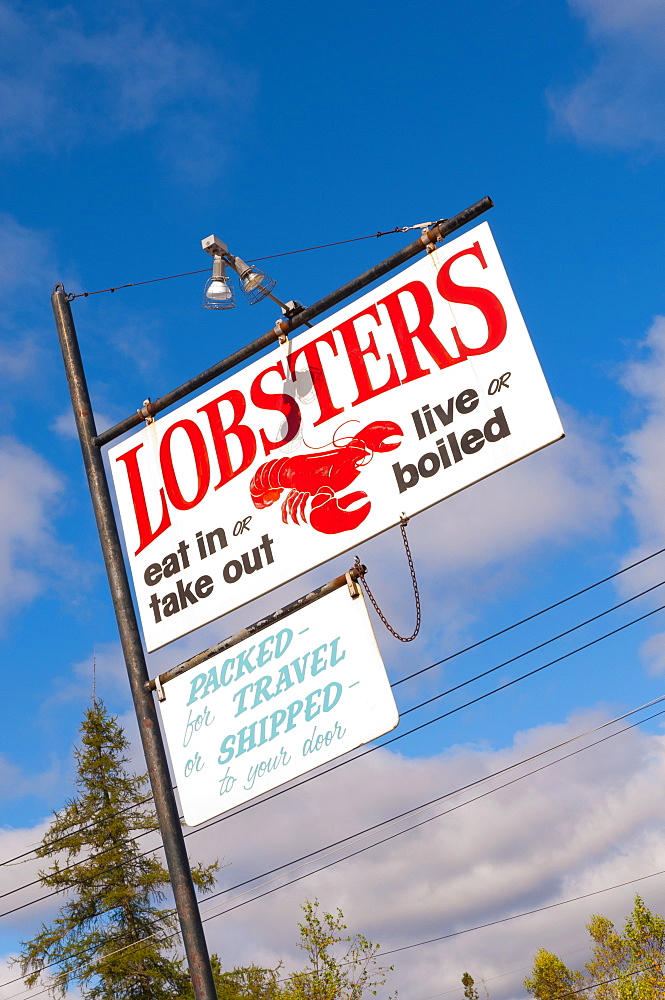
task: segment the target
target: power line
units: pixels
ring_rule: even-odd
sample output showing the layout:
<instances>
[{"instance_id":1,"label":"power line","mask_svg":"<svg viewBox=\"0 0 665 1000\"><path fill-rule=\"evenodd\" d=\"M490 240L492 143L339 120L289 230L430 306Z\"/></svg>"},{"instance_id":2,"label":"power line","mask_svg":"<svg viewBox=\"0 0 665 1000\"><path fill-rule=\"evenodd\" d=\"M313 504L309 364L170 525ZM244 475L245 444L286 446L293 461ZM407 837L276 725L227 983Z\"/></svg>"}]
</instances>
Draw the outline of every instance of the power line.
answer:
<instances>
[{"instance_id":1,"label":"power line","mask_svg":"<svg viewBox=\"0 0 665 1000\"><path fill-rule=\"evenodd\" d=\"M361 758L425 728L510 687L538 673L547 668L591 647L596 644L646 619L652 615L665 609L663 605L644 614L522 675L418 725L379 744L375 744L352 757L348 757L319 772L307 776L282 788L277 789L259 799L254 800L233 811L216 818L206 825L186 833L187 836L237 816L248 810L260 805Z\"/></svg>"},{"instance_id":2,"label":"power line","mask_svg":"<svg viewBox=\"0 0 665 1000\"><path fill-rule=\"evenodd\" d=\"M589 592L599 586L610 581L665 552L665 547L659 549L611 574L535 612L528 616L457 651L429 666L421 669L394 682L393 687L412 679L432 668L459 656L503 635L512 630L535 619L544 614L559 607L572 600Z\"/></svg>"},{"instance_id":3,"label":"power line","mask_svg":"<svg viewBox=\"0 0 665 1000\"><path fill-rule=\"evenodd\" d=\"M557 750L575 741L625 719L636 713L665 700L665 695L660 698L630 711L621 716L575 736L563 742L506 767L500 770L436 798L430 801L366 829L302 857L228 888L219 893L206 897L208 901L212 898L235 890L266 876L296 864L308 858L346 842L350 839L355 839L381 826L392 825L408 815L426 808L446 798L451 797L480 784L484 783L498 776ZM203 920L213 919L256 900L275 891L288 886L309 876L365 851L384 842L411 830L443 815L450 813L512 784L559 762L584 751L638 726L651 719L665 713L663 710L607 736L600 740L579 749L570 754L544 765L484 793L462 803L440 814L406 829L383 840L367 846L352 854L326 865L314 872L310 872L268 891L218 913L210 915ZM113 955L158 935L157 930L154 934L142 939L138 942L133 942L117 950ZM0 985L4 987L18 981L24 977L19 977ZM179 932L175 931L161 940L168 940ZM57 961L43 967L44 970L58 964ZM80 954L85 954L84 949ZM174 910L170 913L175 914Z\"/></svg>"},{"instance_id":4,"label":"power line","mask_svg":"<svg viewBox=\"0 0 665 1000\"><path fill-rule=\"evenodd\" d=\"M553 1000L562 1000L574 994L588 990L617 981L626 975L631 977L661 967L658 965L644 967L633 972L624 972L618 976L603 981L599 981L550 999ZM487 978L481 976L481 982L485 983L490 982L525 971L529 971L530 967L521 967L521 968ZM464 986L460 986L429 996L423 1000L435 1000L439 997L461 992ZM567 952L558 957L562 958L588 950L588 945L586 947Z\"/></svg>"},{"instance_id":5,"label":"power line","mask_svg":"<svg viewBox=\"0 0 665 1000\"><path fill-rule=\"evenodd\" d=\"M553 1000L565 1000L569 997L595 988L601 986L616 982L626 976L632 977L655 969L661 969L661 965L656 964L651 966L646 966L633 972L623 972L617 976L585 986L570 990L565 993L551 999Z\"/></svg>"},{"instance_id":6,"label":"power line","mask_svg":"<svg viewBox=\"0 0 665 1000\"><path fill-rule=\"evenodd\" d=\"M60 874L66 872L96 860L107 854L117 851L116 847L112 846L59 869ZM0 894L0 899L2 899L24 889L32 886L38 884L43 881L40 877ZM128 843L134 842L144 836L159 830L159 827L152 827L147 829L142 830L134 836L126 838ZM95 873L95 877L123 866L121 861L120 863L105 868L100 872ZM161 849L161 844L156 847L148 850L138 855L141 857ZM66 836L58 839L58 841L68 839L75 834L80 835L84 830L77 830ZM113 815L117 816L127 811L134 806ZM93 829L96 824L90 824L90 826L84 829ZM40 859L44 856L39 854ZM57 894L57 892L48 895Z\"/></svg>"},{"instance_id":7,"label":"power line","mask_svg":"<svg viewBox=\"0 0 665 1000\"><path fill-rule=\"evenodd\" d=\"M607 727L628 717L635 714L637 712L642 711L647 707L665 699L665 695L661 698L656 700L656 701L632 710L624 715L603 724L585 732L577 735L568 740L540 752L513 764L494 773L462 787L453 791L447 793L430 802L401 814L397 817L393 817L389 820L385 820L382 824L376 824L376 826L380 826L392 823L417 810L421 810L426 807L437 801L460 793L475 785L488 781L497 776L531 761L536 758L541 757L575 741ZM474 802L478 799L494 793L523 778L528 777L537 772L558 763L562 760L568 759L568 758L591 748L610 739L638 726L657 716L665 713L665 709L663 712L657 712L654 716L650 716L620 730L615 733L611 733L606 737L593 743L579 749L572 754L567 754L565 758L560 758L545 765L543 767L537 768L533 771L521 776L513 781L506 783L488 791L479 796L462 803L439 815L445 815L449 812L452 812ZM293 879L281 886L278 886L272 889L267 892L251 898L245 901L227 909L204 918L204 922L207 920L211 920L240 907L256 901L264 896L276 891L301 880L308 877L309 875L316 874L316 872L310 872L305 875L300 876L296 879ZM269 871L240 883L225 890L221 893L217 893L216 895L221 895L227 892L231 892L243 886L255 881L258 878L264 878L264 877L291 865L300 863L300 861L312 856L313 855L304 855L304 858L300 858L285 865L282 865ZM349 857L354 857L355 855L376 846L385 841L380 841L376 843L368 845L360 851L356 851L354 855L348 855L347 857L338 859L338 861L331 864L326 865L316 871L320 871L342 861L348 860ZM120 952L139 944L149 939L158 935L157 931L153 934L152 934L138 942L133 942L116 950L113 954L117 954ZM311 854L319 854L323 851L328 850L330 846L334 847L352 838L348 837L340 841L338 841L334 844L324 848L322 848ZM166 941L178 934L178 930L161 938L161 940ZM15 979L9 980L5 983L1 984L3 987L19 981L22 977L20 976ZM353 839L361 835L376 828L377 827L368 827L366 831L360 831L360 833L352 835ZM44 970L52 967L58 964L57 962L53 962L43 967ZM404 833L411 829L415 829L415 827L411 827L407 829L399 832ZM406 948L416 947L416 945L407 945ZM643 878L650 878L653 876L643 876ZM421 822L415 826L422 826ZM82 954L86 953L84 949L81 953ZM439 818L436 816L431 818L434 819ZM106 958L111 957L107 953ZM401 834L396 834L393 836L398 836ZM388 839L393 839L393 837L389 837ZM602 892L607 890L598 890ZM32 995L40 995L38 994L29 994ZM215 897L207 897L209 899ZM175 911L171 911L171 913L175 913ZM429 823L429 820L424 821ZM430 943L428 942L420 942L423 943ZM613 888L617 887L609 887Z\"/></svg>"},{"instance_id":8,"label":"power line","mask_svg":"<svg viewBox=\"0 0 665 1000\"><path fill-rule=\"evenodd\" d=\"M572 600L587 593L597 587L610 581L665 552L665 547L649 554L618 570L555 602L508 626L450 654L443 658L415 672L392 683L393 688L403 683L488 642L550 611L555 609ZM0 862L0 867L13 864L36 853L36 849L34 848ZM547 642L551 642L562 637L571 631L559 633ZM146 803L152 799L153 795L148 795L136 805ZM81 828L81 833L93 828L94 824L90 824ZM402 715L421 707L420 705L405 710ZM64 837L54 839L50 844L56 844L60 840L68 839ZM648 590L642 592L629 600L634 599L648 592ZM603 612L595 617L600 617L609 612ZM596 619L593 618L582 624L587 624ZM539 647L534 647L529 652L533 651ZM614 608L622 606L617 604ZM119 814L127 810L121 810Z\"/></svg>"},{"instance_id":9,"label":"power line","mask_svg":"<svg viewBox=\"0 0 665 1000\"><path fill-rule=\"evenodd\" d=\"M627 975L631 977L642 973L661 968L658 964L651 966L646 966L632 972L624 972L617 976L603 981L599 981L567 992L556 997L551 998L551 1000L564 1000L573 995L605 985L615 982ZM489 982L525 971L529 971L529 967L522 967L522 968L488 978L480 978L483 983ZM462 992L463 986L459 986L430 996L425 1000L436 1000L436 998L456 993ZM588 945L587 947L568 952L560 956L561 958L584 951L588 951Z\"/></svg>"},{"instance_id":10,"label":"power line","mask_svg":"<svg viewBox=\"0 0 665 1000\"><path fill-rule=\"evenodd\" d=\"M601 612L514 656L493 667L433 696L426 700L401 712L400 718L441 698L514 662L582 628L619 609L662 586L665 580L657 583L652 586ZM433 668L430 666L424 670Z\"/></svg>"},{"instance_id":11,"label":"power line","mask_svg":"<svg viewBox=\"0 0 665 1000\"><path fill-rule=\"evenodd\" d=\"M487 983L523 972L528 972L531 966L524 966L517 969L506 972L489 977L481 976L480 980L483 984ZM462 992L464 986L457 986L455 987L421 999L422 1000L436 1000L440 997ZM584 947L563 953L558 957L562 958L588 951L588 944Z\"/></svg>"},{"instance_id":12,"label":"power line","mask_svg":"<svg viewBox=\"0 0 665 1000\"><path fill-rule=\"evenodd\" d=\"M513 781L506 783L503 785L489 791L480 796L478 796L473 799L466 802L460 804L452 809L445 812L436 816L430 818L404 830L397 833L388 838L384 838L383 840L367 846L354 853L329 864L324 866L316 871L307 873L306 875L300 876L296 879L290 881L281 886L272 889L265 893L261 894L243 902L218 913L209 915L208 917L204 918L206 920L213 919L216 917L232 911L240 906L245 905L250 902L254 901L272 892L277 891L278 888L283 888L293 883L301 880L302 878L309 877L309 875L315 874L319 871L323 870L328 867L331 867L332 864L336 864L343 860L347 860L373 847L392 839L396 836L398 836L402 833L409 832L409 830L417 828L419 826L423 825L424 822L429 822L432 820L448 813L464 806L488 794L492 794L493 792L505 787L509 784L513 784L515 781L520 780L524 777L530 776L532 774L547 767L552 766L552 764L560 762L559 760L548 763L550 764L543 765L543 767L535 769L534 771L530 772L526 775L521 776ZM294 862L290 862L275 869L273 869L269 872L262 875L256 876L252 878L229 889L224 890L216 895L221 895L227 892L232 891L237 888L255 881L259 878L265 877L266 874L271 874L275 872L291 865L299 863L300 861L317 854L320 855L322 851L330 850L328 849L332 846L337 846L341 843L348 841L350 839L356 839L364 834L377 827L381 826L385 826L392 823L397 822L407 814L411 814L415 811L421 811L429 805L438 800L439 801L443 798L451 796L455 794L459 794L463 789L459 789L440 797L436 800L432 800L432 803L425 804L418 807L416 807L412 810L408 810L405 814L400 814L400 817L393 817L379 824L376 824L374 828L370 828L366 831L361 831L349 837L343 839L343 841L339 841L332 845L328 845L328 847L320 849L317 851L313 852L309 855L305 855L303 859L298 859ZM524 675L520 678L514 680L505 685L503 685L491 692L486 693L479 698L472 701L463 706L458 706L458 708L452 711L457 711L464 707L468 707L469 704L472 704L481 699L488 696L488 695L504 689L505 687L510 686L518 680L520 680L532 675L532 674L537 672L554 663L558 662L562 659L564 659L573 654L587 648L592 645L612 635L613 635L627 627L640 621L641 621L660 610L663 610L664 605L663 607L655 609L652 611L630 622L626 623L618 628L611 631L602 636L598 637L597 639L593 640L589 643L585 644L581 647L578 647L576 650L570 651L562 656L553 661L548 664L543 665L534 671L530 671L529 673ZM622 602L618 605L603 612L591 619L585 622L580 625L575 627L576 628L588 623L603 615L608 613L613 610L615 610L620 607L627 603L631 600L633 600L655 588L656 587L652 587L631 598L626 601ZM34 902L38 902L40 900L34 900L28 904L24 904L24 906L18 907L13 910L9 911L5 914L1 914L0 916L8 915L10 913L16 912L16 910L23 909L25 906L30 905ZM417 727L413 730L409 731L410 732L401 735L409 735L418 729L422 728L426 725L430 724L434 721L438 721L438 719L430 720L426 723L421 726ZM655 718L655 715L649 717L635 724L635 725L639 725L647 721L651 718ZM543 751L542 754L534 755L535 756L540 756L546 753L551 752L557 748L550 748L546 751ZM190 835L201 831L201 829L206 829L209 827L204 827L196 830L189 831ZM642 708L633 710L633 712L626 714L629 715L634 714L634 712L642 710L646 706L642 706ZM513 765L510 767L520 766L527 761L522 761L515 765ZM605 725L597 728L602 728L607 725L609 725L618 720L612 720L612 722L604 724ZM488 777L485 779L480 779L480 781L487 780L493 777L496 777L496 774ZM655 555L660 554L660 552L658 552L644 558L651 558ZM590 747L585 747L578 750L573 753L577 753L584 749L588 749ZM562 635L567 634L571 631L574 631L574 629L570 629L565 633L560 634ZM601 582L606 582L606 580L600 581L596 584L590 586L597 586ZM230 818L225 816L214 822L218 822L222 819ZM572 754L570 754L565 757L560 759L560 760L567 759L567 757L572 756ZM544 643L540 645L542 646L534 647L534 649L539 648L548 643ZM167 940L174 935L170 935L163 939ZM142 831L141 836L145 833L152 832L150 831ZM148 796L144 801L148 801L152 796ZM604 738L607 739L614 735L619 735L618 734L612 734L608 737ZM650 876L644 876L644 878L649 878L654 876L652 875ZM579 592L577 594L584 592L588 589L592 588L585 588L585 591ZM412 709L406 710L409 711L416 707L422 707L420 706L415 706ZM414 947L415 945L410 946L405 946L405 948L410 947ZM377 749L380 747L374 747L370 749ZM624 572L628 567L623 570L618 572ZM637 562L642 562L646 560L640 560ZM312 777L317 777L322 775L316 775ZM656 713L657 716L663 713ZM554 641L554 639L552 639L547 642ZM628 716L622 716L621 718L625 718ZM386 741L388 742L393 742L394 740ZM634 728L633 726L625 728ZM603 740L596 742L605 742ZM592 747L597 744L591 744ZM551 904L554 905L562 905L560 904ZM576 595L571 595L571 600L572 596L578 596ZM564 602L556 602L559 604ZM453 713L445 713L448 715ZM442 716L438 718L442 718L446 716ZM626 730L622 730L619 732L623 732ZM17 980L13 980L9 982L13 982ZM608 891L606 890L598 890L601 891ZM579 898L586 898L584 897L576 897ZM340 763L345 763L349 761L347 761ZM55 893L48 895L53 895L57 893ZM3 985L10 985L7 983ZM578 736L573 739L579 738ZM531 757L526 760L532 759ZM65 838L58 838L61 839L67 839ZM159 847L154 850L160 849ZM27 887L26 885L21 888ZM617 888L615 887L608 887L611 888ZM613 574L614 576L619 574ZM515 624L521 624L520 622ZM557 636L556 639L561 636ZM529 653L534 650L530 650ZM520 655L526 655L525 653ZM661 699L657 699L658 702ZM265 799L260 801L266 801ZM257 802L252 804L258 804ZM211 826L215 824L209 824ZM502 772L497 772L497 774L500 773ZM653 873L656 874L661 874L659 873ZM627 884L632 884L630 883L624 883ZM46 898L45 896L41 899ZM511 918L505 918L508 919L513 919ZM428 942L422 942L425 943L430 943ZM479 676L484 676L483 674ZM655 702L650 704L655 704ZM570 742L569 740L565 742ZM386 745L385 743L381 745ZM351 759L356 759L355 757ZM339 764L335 766L340 766ZM328 770L335 769L332 768ZM239 811L244 811L243 809ZM638 879L634 881L639 881ZM534 912L533 910L529 912ZM434 938L430 940L435 940ZM402 950L401 948L397 950ZM34 993L30 995L35 995ZM233 814L236 815L237 813ZM328 773L327 772L322 773Z\"/></svg>"},{"instance_id":13,"label":"power line","mask_svg":"<svg viewBox=\"0 0 665 1000\"><path fill-rule=\"evenodd\" d=\"M428 223L395 228L388 231L380 231L364 236L283 252L262 257L249 259L248 263L255 263L278 258L312 251L320 249L330 248L365 240L378 238L387 235L406 232L410 230L420 228L424 225L433 225ZM134 282L89 292L76 293L69 296L70 300L124 289L202 273L210 272L210 266L201 269Z\"/></svg>"},{"instance_id":14,"label":"power line","mask_svg":"<svg viewBox=\"0 0 665 1000\"><path fill-rule=\"evenodd\" d=\"M210 823L195 830L189 831L185 834L188 836L209 828L217 823L225 820L259 804L302 785L315 778L321 777L340 766L365 755L373 751L414 733L423 728L479 701L539 672L544 669L613 635L625 628L640 621L665 607L665 605L648 613L605 634L574 650L568 652L560 657L502 685L497 688L483 694L474 699L416 727L404 733L400 734L381 744L371 747L359 754L341 761L332 767L317 773L277 791L259 800L255 800L235 812L219 817ZM659 583L610 608L532 648L486 671L428 699L424 702L405 710L401 715L405 715L438 699L461 688L470 683L485 676L534 651L586 625L655 589L663 583ZM23 904L3 913L0 913L0 917L10 915L35 903L58 894L58 890ZM37 879L8 891L0 896L2 898L38 883L42 880ZM145 834L155 832L157 828L141 832L131 839L135 841ZM91 859L86 858L67 867L71 869L87 862ZM143 853L145 854L152 853L162 848L159 846Z\"/></svg>"},{"instance_id":15,"label":"power line","mask_svg":"<svg viewBox=\"0 0 665 1000\"><path fill-rule=\"evenodd\" d=\"M430 943L491 926L558 906L573 902L608 891L641 881L661 874L665 874L665 870L623 883L601 889L591 893L534 910L528 911L510 916L484 925L480 925L427 941L420 942L383 952L379 952L373 957L378 958ZM623 972L617 976L568 991L551 1000L565 1000L569 997L619 980L627 975L631 977L662 967L657 964L646 966L632 972ZM36 997L50 991L50 986L35 993L30 991L22 994L13 994L5 1000L14 1000L25 997ZM116 951L105 955L105 959L137 945L150 938L145 938L138 942L133 942ZM526 970L520 969L509 973L505 973L484 981L488 982ZM459 991L460 987L432 996L436 997ZM576 951L567 953L564 957L587 949L577 949ZM159 939L163 941L167 940L174 935L172 934ZM287 977L279 982L289 981ZM156 937L156 934L148 937ZM343 965L352 963L340 963ZM431 996L426 1000L432 1000Z\"/></svg>"},{"instance_id":16,"label":"power line","mask_svg":"<svg viewBox=\"0 0 665 1000\"><path fill-rule=\"evenodd\" d=\"M37 844L32 848L18 855L0 862L0 867L8 865L12 865L24 858L28 858L32 855L40 857L38 853L41 844ZM152 793L139 801L134 805L128 806L118 812L114 815L119 816L133 808L137 808L153 799ZM68 834L61 837L55 838L49 842L49 847L69 838L72 834ZM79 828L78 833L82 833L95 828L96 823L94 822ZM147 833L151 831L143 831L143 833ZM159 829L156 826L154 830Z\"/></svg>"},{"instance_id":17,"label":"power line","mask_svg":"<svg viewBox=\"0 0 665 1000\"><path fill-rule=\"evenodd\" d=\"M232 813L221 816L197 830L188 831L186 836L190 836L194 833L209 829L218 823L223 822L233 816L237 816L260 803L266 802L313 780L331 772L342 766L367 755L372 752L413 734L430 725L473 705L493 695L505 690L513 685L534 675L561 661L598 643L649 617L659 611L665 610L665 604L660 607L656 608L637 618L623 624L599 637L591 640L583 645L560 656L513 679L474 698L467 702L422 723L416 727L373 746L350 758L340 761L332 766L323 771L318 772L288 786L277 790L259 800L255 800ZM10 915L51 897L58 894L58 889L54 892L45 894L45 895L0 913L0 918ZM11 890L4 895L9 895L20 890L28 887L24 885ZM495 670L500 668L494 667L484 673L490 673ZM76 862L72 867L86 862ZM158 850L161 848L157 847L152 850ZM460 687L465 686L462 684L457 686ZM134 840L139 838L135 837Z\"/></svg>"},{"instance_id":18,"label":"power line","mask_svg":"<svg viewBox=\"0 0 665 1000\"><path fill-rule=\"evenodd\" d=\"M261 798L252 801L231 813L224 814L206 825L187 832L184 836L190 836L236 816L256 806L323 776L350 762L357 760L378 749L384 748L398 740L415 733L434 723L450 716L514 685L608 638L664 609L664 604L572 650L458 706L405 732L373 746L352 757L342 760L323 771L317 772ZM58 894L58 890L0 913L0 918L10 915L38 902ZM8 895L28 886L20 886L4 895ZM482 676L499 668L495 667L478 676ZM72 867L86 862L76 862ZM463 687L468 681L457 687Z\"/></svg>"},{"instance_id":19,"label":"power line","mask_svg":"<svg viewBox=\"0 0 665 1000\"><path fill-rule=\"evenodd\" d=\"M505 767L499 770L411 808L291 861L206 897L205 902L278 872L347 843L351 840L357 841L381 828L394 825L407 817L422 812L445 799L453 797L509 772L603 729L665 700L665 695L656 700L562 742ZM443 813L437 814L386 839L391 839L474 802L481 798L491 794L579 753L598 745L665 713L665 709L658 712L575 751L538 768L462 803ZM362 849L367 850L384 842L378 841Z\"/></svg>"},{"instance_id":20,"label":"power line","mask_svg":"<svg viewBox=\"0 0 665 1000\"><path fill-rule=\"evenodd\" d=\"M376 957L384 957L426 945L446 940L466 934L496 926L527 916L533 915L599 895L619 888L623 888L665 874L665 869L659 871L571 898L553 903L477 925L407 945L400 946L386 951L377 953Z\"/></svg>"},{"instance_id":21,"label":"power line","mask_svg":"<svg viewBox=\"0 0 665 1000\"><path fill-rule=\"evenodd\" d=\"M561 758L543 765L529 772L503 784L480 794L471 799L465 801L442 812L403 829L391 835L366 846L350 854L345 856L289 881L280 886L275 887L234 906L205 918L204 921L210 919L220 916L272 893L336 865L383 844L443 816L458 810L480 799L492 794L521 780L571 757L611 738L617 733L604 738L586 747L581 748L568 754ZM619 732L623 732L635 726L630 726ZM655 714L660 716L664 712L660 712ZM242 885L247 883L239 883ZM384 821L388 823L391 821Z\"/></svg>"},{"instance_id":22,"label":"power line","mask_svg":"<svg viewBox=\"0 0 665 1000\"><path fill-rule=\"evenodd\" d=\"M105 953L102 957L106 960L131 948L143 944L147 941L157 937L158 941L167 941L181 932L175 931L165 936L159 937L158 931L141 939L123 946L111 952ZM23 993L12 994L3 1000L23 1000L23 998L32 998L42 995L51 991L52 987L49 986L35 993L29 987L27 992ZM17 979L9 981L6 985L18 981L24 977L17 977ZM42 968L47 969L58 963L54 962Z\"/></svg>"},{"instance_id":23,"label":"power line","mask_svg":"<svg viewBox=\"0 0 665 1000\"><path fill-rule=\"evenodd\" d=\"M369 844L353 853L322 866L319 868L304 874L281 885L268 890L260 894L217 913L215 913L205 917L203 922L217 917L223 915L275 892L279 890L320 872L337 864L356 856L397 837L435 819L464 807L465 806L504 788L523 778L528 777L550 766L586 750L613 737L649 720L645 719L637 723L615 733L586 747L581 748L561 758L535 769L531 772L517 778L498 787L457 805L446 811L416 824L379 841ZM423 806L416 807L411 811L401 815L399 818L401 818L409 812L415 811L419 811L431 804L442 799L459 793L467 788L469 788L476 784L482 783L502 773L515 767L520 766L528 761L553 751L558 747L553 747L534 756L509 767L470 784L460 789L457 789L442 796ZM216 896L221 895L225 892L229 892L248 884L256 879L280 870L288 865L282 865L269 872L254 877L213 895L214 896L207 897L208 901ZM390 818L377 826L390 824L397 820ZM312 852L312 854L320 854L322 850L325 851L330 847L336 845L328 845L328 847L320 849L316 852ZM585 733L573 738L560 746L589 734ZM354 839L360 836L366 831L362 831L353 835ZM653 718L664 713L660 712L648 718ZM302 859L298 859L288 864L296 864ZM351 838L343 838L345 839L336 843L343 843ZM603 725L611 725L611 722ZM368 830L376 829L371 827ZM597 731L592 729L590 732ZM305 858L312 856L306 855ZM633 711L638 711L641 709L637 709ZM598 729L603 728L601 725ZM660 702L662 699L658 699ZM618 720L612 720L613 722ZM205 909L203 912L207 912ZM246 893L240 894L245 895Z\"/></svg>"},{"instance_id":24,"label":"power line","mask_svg":"<svg viewBox=\"0 0 665 1000\"><path fill-rule=\"evenodd\" d=\"M665 874L665 869L656 872L561 901L498 919L479 925L452 932L422 941L401 946L382 952L378 952L375 957L379 958L456 937L468 933L499 925L525 916L529 916L552 909L599 895L619 888L623 888ZM216 918L257 900L278 890L299 881L309 876L303 875L287 883L283 886L279 886L218 913L208 915L202 918L203 923ZM168 940L179 932L174 932L165 936L161 940ZM333 865L326 865L325 869ZM142 942L135 942L136 946ZM14 1000L11 996L8 1000Z\"/></svg>"}]
</instances>

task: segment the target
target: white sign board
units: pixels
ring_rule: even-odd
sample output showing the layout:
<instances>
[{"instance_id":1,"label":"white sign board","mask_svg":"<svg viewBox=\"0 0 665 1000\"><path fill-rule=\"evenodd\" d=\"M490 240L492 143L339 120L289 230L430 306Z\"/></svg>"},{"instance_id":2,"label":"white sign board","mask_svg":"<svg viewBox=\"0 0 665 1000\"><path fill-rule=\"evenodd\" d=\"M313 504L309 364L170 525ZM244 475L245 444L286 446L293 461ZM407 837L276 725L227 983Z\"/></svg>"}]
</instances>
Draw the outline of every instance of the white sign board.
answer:
<instances>
[{"instance_id":1,"label":"white sign board","mask_svg":"<svg viewBox=\"0 0 665 1000\"><path fill-rule=\"evenodd\" d=\"M166 699L159 705L186 824L192 826L255 797L340 756L393 729L398 723L397 709L362 596L352 599L346 586L313 603L163 685Z\"/></svg>"},{"instance_id":2,"label":"white sign board","mask_svg":"<svg viewBox=\"0 0 665 1000\"><path fill-rule=\"evenodd\" d=\"M324 321L111 448L109 457L147 648L153 650L242 605L398 523L402 514L413 515L563 436L561 424L487 223L482 224L423 258Z\"/></svg>"}]
</instances>

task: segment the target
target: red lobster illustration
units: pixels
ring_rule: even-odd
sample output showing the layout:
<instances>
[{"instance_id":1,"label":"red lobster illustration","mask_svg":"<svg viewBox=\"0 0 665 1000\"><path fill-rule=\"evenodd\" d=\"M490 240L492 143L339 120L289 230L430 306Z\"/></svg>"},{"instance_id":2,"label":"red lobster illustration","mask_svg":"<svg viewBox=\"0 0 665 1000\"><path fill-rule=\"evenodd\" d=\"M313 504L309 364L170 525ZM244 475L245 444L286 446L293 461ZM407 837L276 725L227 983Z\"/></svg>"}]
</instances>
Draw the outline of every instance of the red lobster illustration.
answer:
<instances>
[{"instance_id":1,"label":"red lobster illustration","mask_svg":"<svg viewBox=\"0 0 665 1000\"><path fill-rule=\"evenodd\" d=\"M277 501L286 488L290 491L282 503L282 519L286 524L289 518L295 523L307 522L306 506L311 497L309 523L314 529L325 534L333 534L357 528L368 515L372 504L369 500L357 509L348 511L350 505L368 496L359 490L338 498L335 493L348 487L360 475L360 470L371 458L373 453L395 450L401 442L387 439L403 436L402 428L392 421L374 421L341 446L333 438L334 449L310 455L286 456L266 462L258 468L250 484L250 491L254 506L261 510Z\"/></svg>"}]
</instances>

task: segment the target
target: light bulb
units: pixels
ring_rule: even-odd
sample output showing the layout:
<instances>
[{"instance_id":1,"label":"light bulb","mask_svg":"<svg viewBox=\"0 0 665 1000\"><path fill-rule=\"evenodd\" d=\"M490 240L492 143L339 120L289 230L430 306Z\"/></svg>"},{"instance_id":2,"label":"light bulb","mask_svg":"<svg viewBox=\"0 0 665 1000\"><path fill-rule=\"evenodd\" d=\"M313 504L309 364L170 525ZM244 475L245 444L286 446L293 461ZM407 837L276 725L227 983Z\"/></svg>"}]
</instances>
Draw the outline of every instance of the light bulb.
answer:
<instances>
[{"instance_id":1,"label":"light bulb","mask_svg":"<svg viewBox=\"0 0 665 1000\"><path fill-rule=\"evenodd\" d=\"M250 270L243 278L242 285L243 283L243 289L248 292L252 291L260 287L265 277L263 273L259 271Z\"/></svg>"},{"instance_id":2,"label":"light bulb","mask_svg":"<svg viewBox=\"0 0 665 1000\"><path fill-rule=\"evenodd\" d=\"M208 279L204 288L203 303L205 308L216 309L229 309L234 307L235 303L233 287L226 273L223 260L220 255L215 255L214 259L212 276Z\"/></svg>"},{"instance_id":3,"label":"light bulb","mask_svg":"<svg viewBox=\"0 0 665 1000\"><path fill-rule=\"evenodd\" d=\"M205 292L206 296L213 300L227 300L233 297L233 291L226 280L211 278Z\"/></svg>"},{"instance_id":4,"label":"light bulb","mask_svg":"<svg viewBox=\"0 0 665 1000\"><path fill-rule=\"evenodd\" d=\"M241 259L236 257L235 260L235 268L240 277L242 290L245 295L251 304L257 303L270 294L276 283L275 280L268 276L258 268L245 264Z\"/></svg>"}]
</instances>

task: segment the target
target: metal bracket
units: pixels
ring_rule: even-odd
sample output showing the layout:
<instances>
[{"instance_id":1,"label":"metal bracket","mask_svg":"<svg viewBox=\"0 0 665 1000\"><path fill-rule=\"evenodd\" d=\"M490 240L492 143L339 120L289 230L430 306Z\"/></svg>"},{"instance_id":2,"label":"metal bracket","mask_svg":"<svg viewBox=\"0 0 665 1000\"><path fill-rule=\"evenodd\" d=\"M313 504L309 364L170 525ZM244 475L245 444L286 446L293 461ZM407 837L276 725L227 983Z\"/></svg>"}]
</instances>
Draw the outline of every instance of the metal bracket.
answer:
<instances>
[{"instance_id":1,"label":"metal bracket","mask_svg":"<svg viewBox=\"0 0 665 1000\"><path fill-rule=\"evenodd\" d=\"M285 320L290 320L296 317L305 308L303 304L296 300L291 300L285 303L279 303L281 307L282 313ZM274 330L280 344L284 345L288 340L288 333L284 331L282 324L284 320L278 320L275 325ZM305 324L308 328L312 328L312 324L307 322Z\"/></svg>"},{"instance_id":2,"label":"metal bracket","mask_svg":"<svg viewBox=\"0 0 665 1000\"><path fill-rule=\"evenodd\" d=\"M356 577L352 576L351 571L347 571L346 575L346 579L350 595L353 600L361 596L361 591Z\"/></svg>"},{"instance_id":3,"label":"metal bracket","mask_svg":"<svg viewBox=\"0 0 665 1000\"><path fill-rule=\"evenodd\" d=\"M421 241L427 252L429 254L436 250L436 245L432 243L428 228L423 228L422 232Z\"/></svg>"},{"instance_id":4,"label":"metal bracket","mask_svg":"<svg viewBox=\"0 0 665 1000\"><path fill-rule=\"evenodd\" d=\"M274 332L281 346L285 346L288 342L288 332L285 332L283 325L283 320L279 319L275 324L274 328Z\"/></svg>"},{"instance_id":5,"label":"metal bracket","mask_svg":"<svg viewBox=\"0 0 665 1000\"><path fill-rule=\"evenodd\" d=\"M159 675L154 678L155 689L160 703L166 700L166 694L162 685Z\"/></svg>"},{"instance_id":6,"label":"metal bracket","mask_svg":"<svg viewBox=\"0 0 665 1000\"><path fill-rule=\"evenodd\" d=\"M282 305L282 312L286 318L290 319L296 316L305 309L304 305L300 302L296 300L290 300Z\"/></svg>"},{"instance_id":7,"label":"metal bracket","mask_svg":"<svg viewBox=\"0 0 665 1000\"><path fill-rule=\"evenodd\" d=\"M145 421L146 425L152 424L154 421L154 417L151 412L149 407L151 402L150 397L143 401L143 407L136 411L142 416Z\"/></svg>"}]
</instances>

